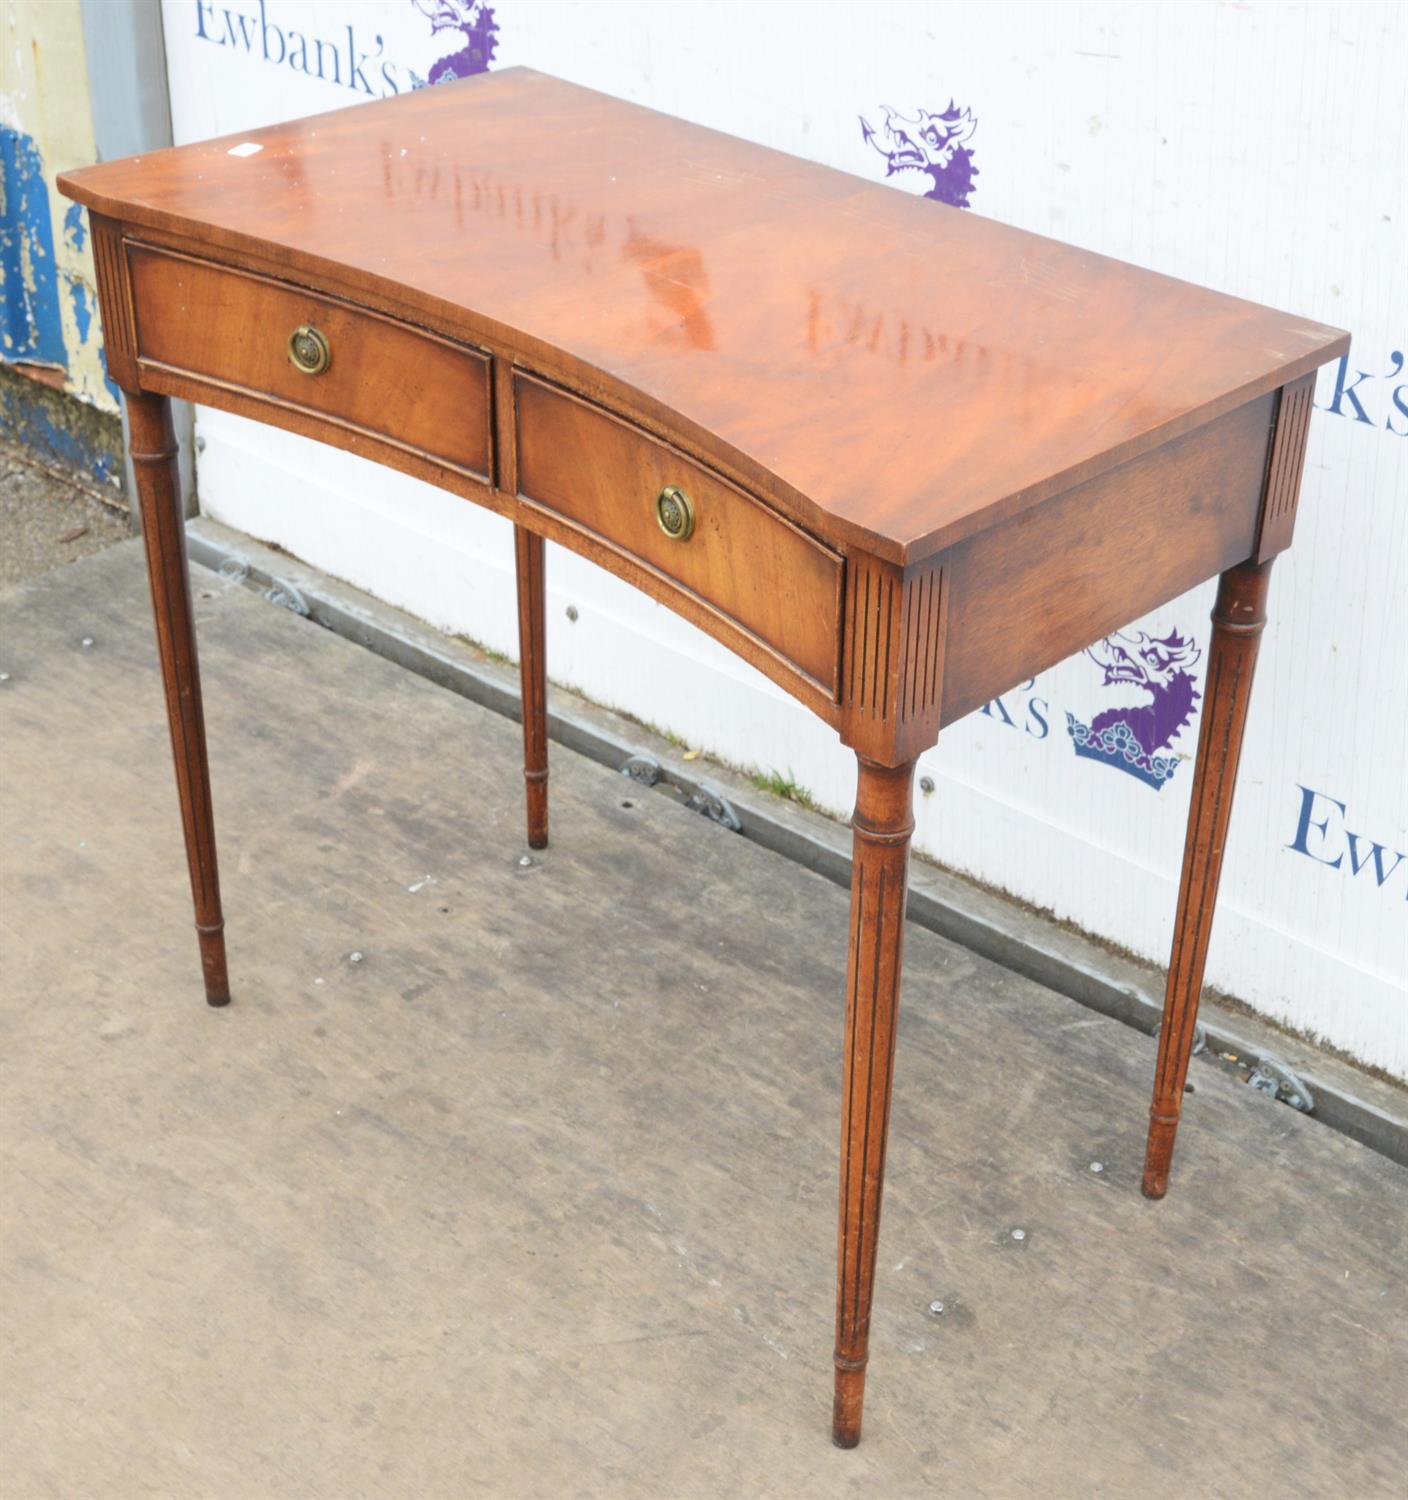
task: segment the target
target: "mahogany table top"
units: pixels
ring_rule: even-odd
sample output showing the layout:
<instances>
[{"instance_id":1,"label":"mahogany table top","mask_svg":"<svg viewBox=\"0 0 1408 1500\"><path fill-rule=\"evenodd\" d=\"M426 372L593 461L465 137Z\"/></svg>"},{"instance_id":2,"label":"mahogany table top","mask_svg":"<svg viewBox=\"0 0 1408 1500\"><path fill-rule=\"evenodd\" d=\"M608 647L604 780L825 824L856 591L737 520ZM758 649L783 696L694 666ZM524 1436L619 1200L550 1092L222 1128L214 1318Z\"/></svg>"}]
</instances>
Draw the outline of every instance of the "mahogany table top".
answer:
<instances>
[{"instance_id":1,"label":"mahogany table top","mask_svg":"<svg viewBox=\"0 0 1408 1500\"><path fill-rule=\"evenodd\" d=\"M1300 377L1348 347L1342 332L925 200L518 67L236 136L65 173L62 189L99 212L139 227L200 240L420 311L443 327L465 312L518 347L543 349L630 388L669 425L709 441L745 472L758 472L817 533L904 562L921 558Z\"/></svg>"}]
</instances>

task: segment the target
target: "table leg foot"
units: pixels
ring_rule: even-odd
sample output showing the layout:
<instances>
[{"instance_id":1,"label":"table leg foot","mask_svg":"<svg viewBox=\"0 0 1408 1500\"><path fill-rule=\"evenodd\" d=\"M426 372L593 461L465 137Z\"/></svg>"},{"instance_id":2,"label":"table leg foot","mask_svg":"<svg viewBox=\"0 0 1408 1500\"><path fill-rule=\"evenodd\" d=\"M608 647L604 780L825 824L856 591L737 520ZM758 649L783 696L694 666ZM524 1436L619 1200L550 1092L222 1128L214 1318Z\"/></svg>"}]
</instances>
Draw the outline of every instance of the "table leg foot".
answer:
<instances>
[{"instance_id":1,"label":"table leg foot","mask_svg":"<svg viewBox=\"0 0 1408 1500\"><path fill-rule=\"evenodd\" d=\"M865 1365L862 1361L858 1366L839 1357L836 1362L833 1411L832 1440L835 1446L847 1449L858 1446L861 1434L865 1381Z\"/></svg>"},{"instance_id":2,"label":"table leg foot","mask_svg":"<svg viewBox=\"0 0 1408 1500\"><path fill-rule=\"evenodd\" d=\"M177 447L167 397L128 392L129 446L137 488L159 654L188 861L206 997L211 1006L224 1006L230 1001L200 678L184 534L184 516L177 463Z\"/></svg>"},{"instance_id":3,"label":"table leg foot","mask_svg":"<svg viewBox=\"0 0 1408 1500\"><path fill-rule=\"evenodd\" d=\"M544 550L542 537L516 525L515 535L524 747L524 766L528 847L540 850L548 845L548 772L545 640Z\"/></svg>"},{"instance_id":4,"label":"table leg foot","mask_svg":"<svg viewBox=\"0 0 1408 1500\"><path fill-rule=\"evenodd\" d=\"M224 925L222 921L208 928L197 923L197 931L207 1002L211 1007L221 1007L229 1004L231 999L224 938Z\"/></svg>"},{"instance_id":5,"label":"table leg foot","mask_svg":"<svg viewBox=\"0 0 1408 1500\"><path fill-rule=\"evenodd\" d=\"M1239 564L1222 575L1212 617L1213 629L1173 942L1159 1040L1151 1118L1142 1186L1145 1196L1156 1200L1166 1194L1189 1064L1259 638L1266 620L1265 608L1271 562Z\"/></svg>"},{"instance_id":6,"label":"table leg foot","mask_svg":"<svg viewBox=\"0 0 1408 1500\"><path fill-rule=\"evenodd\" d=\"M549 842L548 832L547 773L543 772L536 776L532 773L525 772L527 827L527 842L530 849L540 850L546 848Z\"/></svg>"},{"instance_id":7,"label":"table leg foot","mask_svg":"<svg viewBox=\"0 0 1408 1500\"><path fill-rule=\"evenodd\" d=\"M1178 1120L1151 1115L1141 1189L1145 1197L1154 1200L1162 1199L1167 1192L1174 1144Z\"/></svg>"},{"instance_id":8,"label":"table leg foot","mask_svg":"<svg viewBox=\"0 0 1408 1500\"><path fill-rule=\"evenodd\" d=\"M853 1447L859 1443L889 1117L901 970L909 842L913 827L912 800L913 762L893 769L861 759L853 827L853 864L844 1057L833 1438L838 1446Z\"/></svg>"}]
</instances>

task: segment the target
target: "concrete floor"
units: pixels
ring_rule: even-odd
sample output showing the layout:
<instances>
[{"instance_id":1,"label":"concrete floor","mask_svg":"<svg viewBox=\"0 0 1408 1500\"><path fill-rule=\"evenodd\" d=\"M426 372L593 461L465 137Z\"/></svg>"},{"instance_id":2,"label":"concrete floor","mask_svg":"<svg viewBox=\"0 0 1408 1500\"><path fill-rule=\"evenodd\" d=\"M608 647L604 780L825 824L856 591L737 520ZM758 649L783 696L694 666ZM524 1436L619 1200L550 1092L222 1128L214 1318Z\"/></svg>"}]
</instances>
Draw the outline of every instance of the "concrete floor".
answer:
<instances>
[{"instance_id":1,"label":"concrete floor","mask_svg":"<svg viewBox=\"0 0 1408 1500\"><path fill-rule=\"evenodd\" d=\"M1408 1331L1402 1284L1408 1172L1208 1068L1198 1071L1169 1200L1150 1206L1137 1190L1153 1050L1148 1039L911 927L864 1445L846 1454L828 1444L844 896L831 884L584 760L553 749L553 848L522 865L518 729L205 572L196 573L235 1003L220 1013L203 1006L140 554L130 541L1 596L0 1006L4 1170L0 1459L6 1500L319 1500L493 1497L1136 1496L1398 1496L1407 1455Z\"/></svg>"},{"instance_id":2,"label":"concrete floor","mask_svg":"<svg viewBox=\"0 0 1408 1500\"><path fill-rule=\"evenodd\" d=\"M0 439L0 590L99 551L132 535L129 518L101 503L58 472L38 466L22 446Z\"/></svg>"}]
</instances>

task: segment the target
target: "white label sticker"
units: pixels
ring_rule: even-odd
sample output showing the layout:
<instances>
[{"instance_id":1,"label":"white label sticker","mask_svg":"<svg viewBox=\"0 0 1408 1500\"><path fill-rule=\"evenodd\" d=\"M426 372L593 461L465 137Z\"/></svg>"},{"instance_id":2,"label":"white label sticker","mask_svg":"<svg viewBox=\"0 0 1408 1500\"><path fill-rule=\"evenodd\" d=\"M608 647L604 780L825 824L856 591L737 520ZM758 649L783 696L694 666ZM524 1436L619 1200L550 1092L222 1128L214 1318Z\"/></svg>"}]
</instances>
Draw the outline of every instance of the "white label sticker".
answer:
<instances>
[{"instance_id":1,"label":"white label sticker","mask_svg":"<svg viewBox=\"0 0 1408 1500\"><path fill-rule=\"evenodd\" d=\"M236 157L247 157L260 152L263 148L261 143L247 141L230 149L227 154Z\"/></svg>"}]
</instances>

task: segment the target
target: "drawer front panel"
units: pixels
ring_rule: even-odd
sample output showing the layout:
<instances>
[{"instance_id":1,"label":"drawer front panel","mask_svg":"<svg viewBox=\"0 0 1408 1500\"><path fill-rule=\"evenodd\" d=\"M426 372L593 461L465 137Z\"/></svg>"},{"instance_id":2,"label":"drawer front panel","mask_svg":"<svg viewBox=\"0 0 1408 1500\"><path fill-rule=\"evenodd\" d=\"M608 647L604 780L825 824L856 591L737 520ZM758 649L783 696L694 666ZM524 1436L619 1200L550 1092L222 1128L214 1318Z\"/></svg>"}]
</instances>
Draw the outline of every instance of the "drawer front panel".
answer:
<instances>
[{"instance_id":1,"label":"drawer front panel","mask_svg":"<svg viewBox=\"0 0 1408 1500\"><path fill-rule=\"evenodd\" d=\"M342 427L486 481L490 473L489 361L486 355L379 314L260 276L132 243L128 250L136 308L138 360L234 389L275 406L323 417ZM305 325L320 334L330 358L321 373L305 373L290 358L289 336Z\"/></svg>"},{"instance_id":2,"label":"drawer front panel","mask_svg":"<svg viewBox=\"0 0 1408 1500\"><path fill-rule=\"evenodd\" d=\"M515 373L518 496L639 561L727 617L836 698L843 559L770 508L666 444L600 408L532 378ZM663 501L663 522L656 501L670 486L684 494ZM680 504L688 505L688 520L680 525ZM668 535L667 525L685 536Z\"/></svg>"}]
</instances>

